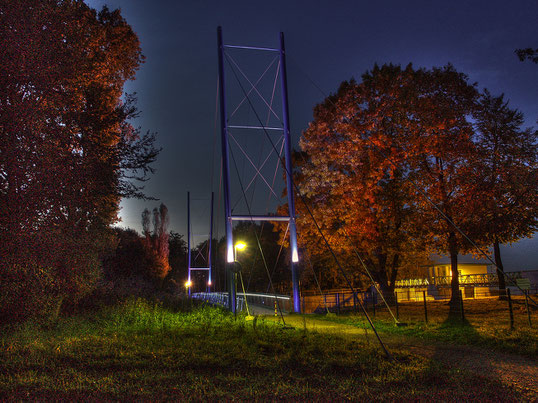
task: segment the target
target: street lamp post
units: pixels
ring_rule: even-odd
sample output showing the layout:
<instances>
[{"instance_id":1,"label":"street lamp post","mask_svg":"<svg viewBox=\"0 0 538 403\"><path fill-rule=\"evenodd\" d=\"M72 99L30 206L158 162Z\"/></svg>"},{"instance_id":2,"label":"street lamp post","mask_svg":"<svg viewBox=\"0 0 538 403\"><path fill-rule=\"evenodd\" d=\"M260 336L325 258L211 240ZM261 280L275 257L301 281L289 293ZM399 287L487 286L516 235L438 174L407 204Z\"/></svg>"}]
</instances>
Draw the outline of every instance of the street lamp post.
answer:
<instances>
[{"instance_id":1,"label":"street lamp post","mask_svg":"<svg viewBox=\"0 0 538 403\"><path fill-rule=\"evenodd\" d=\"M234 244L233 269L232 280L230 286L230 306L232 311L236 316L237 301L236 297L237 279L237 274L240 265L237 259L237 252L246 249L246 244L240 241Z\"/></svg>"}]
</instances>

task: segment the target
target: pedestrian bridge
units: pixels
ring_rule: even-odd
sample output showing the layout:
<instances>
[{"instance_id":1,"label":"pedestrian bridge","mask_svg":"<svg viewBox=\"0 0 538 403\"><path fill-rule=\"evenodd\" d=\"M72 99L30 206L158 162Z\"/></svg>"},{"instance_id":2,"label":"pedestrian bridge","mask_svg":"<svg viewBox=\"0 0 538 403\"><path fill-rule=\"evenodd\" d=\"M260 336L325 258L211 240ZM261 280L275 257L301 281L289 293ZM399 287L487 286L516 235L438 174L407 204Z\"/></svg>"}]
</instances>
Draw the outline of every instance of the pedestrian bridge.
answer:
<instances>
[{"instance_id":1,"label":"pedestrian bridge","mask_svg":"<svg viewBox=\"0 0 538 403\"><path fill-rule=\"evenodd\" d=\"M245 311L252 315L279 315L280 313L287 314L291 312L293 308L293 302L291 297L287 295L260 293L242 293L238 292L236 295L236 312ZM192 299L201 300L213 305L228 307L228 292L200 292L191 294Z\"/></svg>"}]
</instances>

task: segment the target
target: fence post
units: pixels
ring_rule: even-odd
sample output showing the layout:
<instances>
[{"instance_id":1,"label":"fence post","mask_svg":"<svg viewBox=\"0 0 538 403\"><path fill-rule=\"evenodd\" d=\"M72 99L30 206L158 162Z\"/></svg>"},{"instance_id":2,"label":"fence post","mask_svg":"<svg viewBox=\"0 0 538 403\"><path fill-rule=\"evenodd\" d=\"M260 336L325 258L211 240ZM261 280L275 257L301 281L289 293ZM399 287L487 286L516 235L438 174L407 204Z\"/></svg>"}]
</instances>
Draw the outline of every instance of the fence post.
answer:
<instances>
[{"instance_id":1,"label":"fence post","mask_svg":"<svg viewBox=\"0 0 538 403\"><path fill-rule=\"evenodd\" d=\"M357 305L356 307L357 297L355 290L353 293L353 305L354 311L356 314L357 310Z\"/></svg>"},{"instance_id":2,"label":"fence post","mask_svg":"<svg viewBox=\"0 0 538 403\"><path fill-rule=\"evenodd\" d=\"M427 308L426 295L426 291L423 291L423 298L424 308L425 322L428 323L428 315Z\"/></svg>"},{"instance_id":3,"label":"fence post","mask_svg":"<svg viewBox=\"0 0 538 403\"><path fill-rule=\"evenodd\" d=\"M302 301L302 313L306 313L305 310L305 297L303 294Z\"/></svg>"},{"instance_id":4,"label":"fence post","mask_svg":"<svg viewBox=\"0 0 538 403\"><path fill-rule=\"evenodd\" d=\"M396 314L396 318L399 322L399 310L398 297L397 292L393 293L395 294L395 302Z\"/></svg>"},{"instance_id":5,"label":"fence post","mask_svg":"<svg viewBox=\"0 0 538 403\"><path fill-rule=\"evenodd\" d=\"M512 302L511 297L511 293L509 288L506 289L507 293L509 307L510 321L510 329L513 330L514 328L514 320Z\"/></svg>"},{"instance_id":6,"label":"fence post","mask_svg":"<svg viewBox=\"0 0 538 403\"><path fill-rule=\"evenodd\" d=\"M463 302L463 298L462 291L461 290L457 290L459 291L460 309L462 323L466 322L465 321L464 308Z\"/></svg>"},{"instance_id":7,"label":"fence post","mask_svg":"<svg viewBox=\"0 0 538 403\"><path fill-rule=\"evenodd\" d=\"M529 307L528 300L529 291L531 290L526 290L525 293L525 300L526 308L528 319L529 327L533 328L532 327L531 318Z\"/></svg>"},{"instance_id":8,"label":"fence post","mask_svg":"<svg viewBox=\"0 0 538 403\"><path fill-rule=\"evenodd\" d=\"M336 293L335 296L335 300L336 304L337 314L340 314L340 297L339 293Z\"/></svg>"}]
</instances>

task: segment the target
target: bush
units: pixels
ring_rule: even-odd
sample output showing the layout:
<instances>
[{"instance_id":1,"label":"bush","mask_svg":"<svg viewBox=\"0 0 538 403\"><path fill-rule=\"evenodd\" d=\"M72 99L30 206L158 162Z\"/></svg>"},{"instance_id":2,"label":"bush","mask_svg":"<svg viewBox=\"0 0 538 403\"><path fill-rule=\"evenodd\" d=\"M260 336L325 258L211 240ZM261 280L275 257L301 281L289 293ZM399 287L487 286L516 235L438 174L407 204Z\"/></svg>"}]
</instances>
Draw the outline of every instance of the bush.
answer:
<instances>
[{"instance_id":1,"label":"bush","mask_svg":"<svg viewBox=\"0 0 538 403\"><path fill-rule=\"evenodd\" d=\"M46 234L20 237L16 248L2 250L0 281L0 322L5 323L13 323L31 319L42 321L53 321L57 319L63 305L74 305L84 296L92 291L101 273L101 269L96 248L84 237L69 237L62 233Z\"/></svg>"}]
</instances>

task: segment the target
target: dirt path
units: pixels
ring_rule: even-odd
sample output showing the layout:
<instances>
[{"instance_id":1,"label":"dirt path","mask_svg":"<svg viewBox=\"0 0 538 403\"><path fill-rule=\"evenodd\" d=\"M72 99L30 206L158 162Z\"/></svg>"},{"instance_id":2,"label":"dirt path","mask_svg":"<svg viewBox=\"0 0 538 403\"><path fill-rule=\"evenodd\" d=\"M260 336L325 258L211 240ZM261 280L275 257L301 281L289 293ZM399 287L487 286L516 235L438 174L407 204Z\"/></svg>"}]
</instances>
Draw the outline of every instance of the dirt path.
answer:
<instances>
[{"instance_id":1,"label":"dirt path","mask_svg":"<svg viewBox=\"0 0 538 403\"><path fill-rule=\"evenodd\" d=\"M451 368L461 368L480 376L485 376L499 381L506 385L512 386L529 398L530 401L538 401L538 364L536 360L516 355L482 349L477 347L435 343L403 338L398 342L391 338L388 342L388 346L407 349L413 353L441 363Z\"/></svg>"},{"instance_id":2,"label":"dirt path","mask_svg":"<svg viewBox=\"0 0 538 403\"><path fill-rule=\"evenodd\" d=\"M505 385L511 386L526 396L529 400L538 402L538 360L534 359L472 346L464 346L445 343L436 343L403 336L383 334L382 338L388 349L402 349L407 350L414 354L434 360L450 368L460 368L482 377L487 377L501 382ZM321 332L353 335L368 339L370 343L378 343L372 331L365 332L365 330L352 326L318 319L299 316L286 316L286 324L301 328L306 325L307 329Z\"/></svg>"}]
</instances>

